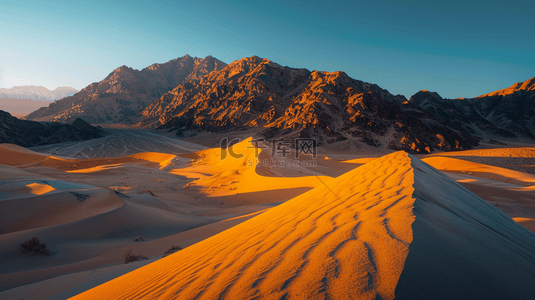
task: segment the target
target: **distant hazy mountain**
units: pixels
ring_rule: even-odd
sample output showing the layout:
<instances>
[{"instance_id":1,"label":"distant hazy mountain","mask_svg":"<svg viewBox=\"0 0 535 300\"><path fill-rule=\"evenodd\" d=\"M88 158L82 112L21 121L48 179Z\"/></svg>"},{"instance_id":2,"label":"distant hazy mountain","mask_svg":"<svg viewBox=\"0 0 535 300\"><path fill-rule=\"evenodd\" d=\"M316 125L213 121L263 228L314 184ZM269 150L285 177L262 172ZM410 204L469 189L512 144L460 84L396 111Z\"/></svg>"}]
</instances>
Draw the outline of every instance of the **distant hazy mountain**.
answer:
<instances>
[{"instance_id":1,"label":"distant hazy mountain","mask_svg":"<svg viewBox=\"0 0 535 300\"><path fill-rule=\"evenodd\" d=\"M404 105L407 99L400 95L395 96L375 85L352 79L343 72L322 72L284 67L265 59L254 56L236 61L219 71L215 71L203 77L186 81L162 97L143 111L144 119L138 124L142 127L168 128L172 130L196 130L217 132L222 131L249 128L259 128L265 137L286 136L315 137L321 143L328 143L349 139L355 139L372 145L405 150L414 153L422 153L429 152L433 149L452 150L469 148L477 144L477 140L469 135L445 126L423 111L414 107L408 108Z\"/></svg>"},{"instance_id":2,"label":"distant hazy mountain","mask_svg":"<svg viewBox=\"0 0 535 300\"><path fill-rule=\"evenodd\" d=\"M162 64L154 64L140 71L124 66L117 68L102 81L93 83L74 95L55 102L46 108L42 108L26 117L27 120L46 121L57 121L66 122L81 117L91 123L129 123L136 122L141 119L140 112L149 105L160 98L163 94L174 88L185 80L195 79L207 74L214 70L221 70L226 64L210 56L203 59L186 55Z\"/></svg>"},{"instance_id":3,"label":"distant hazy mountain","mask_svg":"<svg viewBox=\"0 0 535 300\"><path fill-rule=\"evenodd\" d=\"M466 99L443 99L436 93L421 91L410 98L409 103L433 116L440 122L452 128L463 131L482 138L487 137L524 138L535 139L535 77L524 82L519 82L508 88L500 90L474 98Z\"/></svg>"},{"instance_id":4,"label":"distant hazy mountain","mask_svg":"<svg viewBox=\"0 0 535 300\"><path fill-rule=\"evenodd\" d=\"M20 120L12 116L7 112L0 110L0 143L11 143L26 147L64 142L86 140L106 136L106 132L89 124L81 119L76 119L71 124L67 124L56 122L39 122Z\"/></svg>"},{"instance_id":5,"label":"distant hazy mountain","mask_svg":"<svg viewBox=\"0 0 535 300\"><path fill-rule=\"evenodd\" d=\"M41 101L52 101L57 100L74 94L79 91L74 88L65 86L63 87L59 87L51 91L45 87L41 86L35 86L31 85L29 86L16 86L10 89L4 88L0 88L0 98L19 99L27 99Z\"/></svg>"},{"instance_id":6,"label":"distant hazy mountain","mask_svg":"<svg viewBox=\"0 0 535 300\"><path fill-rule=\"evenodd\" d=\"M46 107L50 105L50 101L38 100L22 99L4 98L0 98L0 110L3 110L12 114L28 114L42 107Z\"/></svg>"}]
</instances>

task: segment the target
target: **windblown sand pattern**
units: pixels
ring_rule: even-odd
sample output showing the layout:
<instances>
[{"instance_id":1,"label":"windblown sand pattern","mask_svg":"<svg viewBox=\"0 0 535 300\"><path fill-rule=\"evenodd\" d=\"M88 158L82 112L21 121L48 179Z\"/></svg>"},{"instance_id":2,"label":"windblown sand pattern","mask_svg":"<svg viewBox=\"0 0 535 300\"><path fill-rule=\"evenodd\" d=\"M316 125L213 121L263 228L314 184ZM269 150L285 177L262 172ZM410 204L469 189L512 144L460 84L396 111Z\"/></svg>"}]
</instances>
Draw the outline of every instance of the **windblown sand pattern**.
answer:
<instances>
[{"instance_id":1,"label":"windblown sand pattern","mask_svg":"<svg viewBox=\"0 0 535 300\"><path fill-rule=\"evenodd\" d=\"M397 152L371 162L230 229L187 248L179 252L79 295L74 299L159 299L441 299L466 296L490 299L510 293L524 299L535 292L535 236L517 224L505 214L462 187L446 176L406 153Z\"/></svg>"}]
</instances>

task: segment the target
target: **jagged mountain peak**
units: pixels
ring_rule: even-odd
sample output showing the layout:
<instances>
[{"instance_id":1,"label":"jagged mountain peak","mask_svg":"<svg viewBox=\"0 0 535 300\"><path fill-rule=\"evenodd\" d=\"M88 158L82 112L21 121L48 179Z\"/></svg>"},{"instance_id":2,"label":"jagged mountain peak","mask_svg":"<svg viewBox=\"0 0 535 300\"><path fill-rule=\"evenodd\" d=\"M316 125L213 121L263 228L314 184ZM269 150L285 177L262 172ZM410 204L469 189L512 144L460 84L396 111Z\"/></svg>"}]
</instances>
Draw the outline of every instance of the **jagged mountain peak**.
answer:
<instances>
[{"instance_id":1,"label":"jagged mountain peak","mask_svg":"<svg viewBox=\"0 0 535 300\"><path fill-rule=\"evenodd\" d=\"M155 127L179 130L185 129L217 132L227 130L258 128L268 138L291 132L295 135L317 138L319 143L327 143L350 139L356 139L376 146L407 150L416 153L428 152L435 148L446 150L468 148L476 142L438 124L423 113L412 115L404 115L400 104L407 100L402 96L395 96L376 85L353 79L343 72L326 72L284 67L261 57L253 56L236 61L219 71L215 71L197 81L187 81L162 97L143 112L145 119L137 125L144 127ZM435 136L436 132L440 132L440 138ZM380 137L386 134L388 138ZM442 143L441 138L447 142Z\"/></svg>"},{"instance_id":2,"label":"jagged mountain peak","mask_svg":"<svg viewBox=\"0 0 535 300\"><path fill-rule=\"evenodd\" d=\"M164 94L185 81L199 78L213 71L223 69L227 64L212 57L204 59L185 56L160 64L154 64L145 68L140 71L127 66L121 66L110 73L104 80L91 84L75 95L52 104L47 108L43 108L27 116L28 120L47 121L58 121L67 122L81 116L91 123L136 123L141 117L139 113L149 105L160 98Z\"/></svg>"},{"instance_id":3,"label":"jagged mountain peak","mask_svg":"<svg viewBox=\"0 0 535 300\"><path fill-rule=\"evenodd\" d=\"M152 71L157 70L161 68L169 67L181 64L190 63L192 64L196 61L203 60L201 59L196 57L192 57L187 54L185 55L177 58L164 63L155 63L141 70L142 71Z\"/></svg>"},{"instance_id":4,"label":"jagged mountain peak","mask_svg":"<svg viewBox=\"0 0 535 300\"><path fill-rule=\"evenodd\" d=\"M523 82L518 82L507 88L490 93L475 97L478 98L497 96L505 96L520 91L535 91L535 77L532 78L527 80Z\"/></svg>"},{"instance_id":5,"label":"jagged mountain peak","mask_svg":"<svg viewBox=\"0 0 535 300\"><path fill-rule=\"evenodd\" d=\"M220 85L227 80L239 80L243 83L248 82L249 85L253 85L260 82L272 86L272 88L278 89L277 85L294 85L296 81L301 81L311 73L305 69L295 69L287 67L284 67L267 59L256 56L251 56L233 62L217 72L213 72L206 78L200 79L209 82L217 82L221 83ZM284 80L278 80L282 78Z\"/></svg>"},{"instance_id":6,"label":"jagged mountain peak","mask_svg":"<svg viewBox=\"0 0 535 300\"><path fill-rule=\"evenodd\" d=\"M108 78L115 76L117 76L117 74L125 74L139 72L139 70L137 70L125 65L123 65L113 70L107 77Z\"/></svg>"},{"instance_id":7,"label":"jagged mountain peak","mask_svg":"<svg viewBox=\"0 0 535 300\"><path fill-rule=\"evenodd\" d=\"M416 101L424 99L443 100L443 99L438 93L429 91L424 89L418 92L412 96L410 97L409 102L414 101Z\"/></svg>"},{"instance_id":8,"label":"jagged mountain peak","mask_svg":"<svg viewBox=\"0 0 535 300\"><path fill-rule=\"evenodd\" d=\"M265 64L269 64L270 61L267 59L261 58L257 56L250 56L252 57L247 57L233 62L227 66L227 69L232 70L240 70L247 73L254 69L260 65Z\"/></svg>"},{"instance_id":9,"label":"jagged mountain peak","mask_svg":"<svg viewBox=\"0 0 535 300\"><path fill-rule=\"evenodd\" d=\"M526 138L535 139L535 120L534 116L535 90L535 78L526 81L517 83L506 89L497 91L474 98L444 99L435 92L421 91L412 96L407 103L425 111L440 122L456 130L470 134L479 139Z\"/></svg>"},{"instance_id":10,"label":"jagged mountain peak","mask_svg":"<svg viewBox=\"0 0 535 300\"><path fill-rule=\"evenodd\" d=\"M330 72L313 70L310 75L313 80L324 80L330 82L338 81L342 80L346 80L350 78L345 72L341 71Z\"/></svg>"}]
</instances>

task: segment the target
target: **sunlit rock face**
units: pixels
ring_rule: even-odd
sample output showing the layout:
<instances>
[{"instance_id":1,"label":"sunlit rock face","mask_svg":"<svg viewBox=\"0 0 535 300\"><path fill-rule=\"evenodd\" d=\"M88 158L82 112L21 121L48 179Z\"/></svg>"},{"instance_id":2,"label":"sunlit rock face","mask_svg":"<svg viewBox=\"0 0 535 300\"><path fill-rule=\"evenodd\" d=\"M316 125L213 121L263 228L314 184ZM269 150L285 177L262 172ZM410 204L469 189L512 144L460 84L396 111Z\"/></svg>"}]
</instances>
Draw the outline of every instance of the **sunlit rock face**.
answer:
<instances>
[{"instance_id":1,"label":"sunlit rock face","mask_svg":"<svg viewBox=\"0 0 535 300\"><path fill-rule=\"evenodd\" d=\"M201 78L186 81L162 97L143 111L145 119L138 124L143 127L157 127L175 130L184 129L216 132L234 129L253 128L262 128L261 133L268 138L289 134L293 136L317 138L320 145L348 139L354 139L376 146L394 149L402 149L412 153L427 153L434 149L451 150L467 149L477 144L476 140L463 132L454 130L445 126L417 107L404 105L407 99L403 96L395 96L376 85L352 79L343 72L322 72L284 67L265 59L254 56L236 61L219 71L213 72Z\"/></svg>"},{"instance_id":2,"label":"sunlit rock face","mask_svg":"<svg viewBox=\"0 0 535 300\"><path fill-rule=\"evenodd\" d=\"M508 88L474 98L466 99L444 99L436 93L421 91L409 98L409 104L424 111L449 127L481 137L527 138L531 139L535 138L535 78L523 82L519 82Z\"/></svg>"},{"instance_id":3,"label":"sunlit rock face","mask_svg":"<svg viewBox=\"0 0 535 300\"><path fill-rule=\"evenodd\" d=\"M79 117L83 117L88 123L131 123L141 120L140 112L167 92L186 80L194 79L207 74L212 71L222 69L226 64L210 56L203 59L186 55L162 64L154 64L140 71L124 66L117 68L102 81L93 83L74 95L52 103L49 107L40 109L26 117L27 120L68 122Z\"/></svg>"}]
</instances>

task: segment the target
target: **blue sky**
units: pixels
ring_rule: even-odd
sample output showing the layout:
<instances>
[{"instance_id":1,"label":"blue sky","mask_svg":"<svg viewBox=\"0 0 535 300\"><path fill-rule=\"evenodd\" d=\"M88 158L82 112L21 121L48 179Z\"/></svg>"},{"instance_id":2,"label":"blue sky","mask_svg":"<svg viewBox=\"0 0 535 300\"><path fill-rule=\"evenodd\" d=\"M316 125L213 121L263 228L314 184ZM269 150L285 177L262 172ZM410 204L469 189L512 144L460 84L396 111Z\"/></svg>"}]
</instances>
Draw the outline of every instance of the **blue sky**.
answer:
<instances>
[{"instance_id":1,"label":"blue sky","mask_svg":"<svg viewBox=\"0 0 535 300\"><path fill-rule=\"evenodd\" d=\"M198 57L213 56L227 63L255 54L286 66L329 71L343 71L353 78L377 84L395 94L404 94L407 98L422 89L438 92L443 98L472 97L506 87L535 76L535 1L459 1L455 0L440 2L414 0L404 1L339 1L335 4L324 1L115 1L12 1L0 0L0 87L9 88L15 85L43 85L50 89L66 85L80 89L93 82L102 80L114 69L124 64L139 70L153 63L162 63L187 54Z\"/></svg>"}]
</instances>

